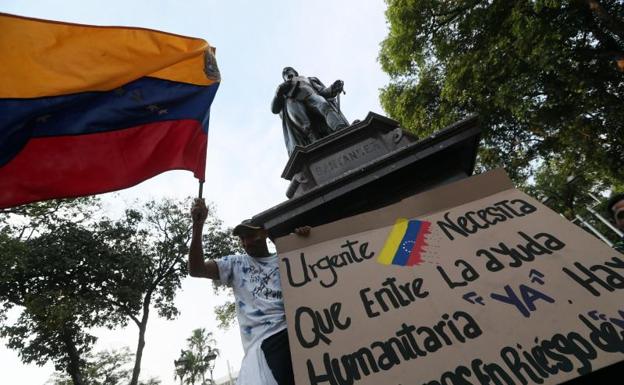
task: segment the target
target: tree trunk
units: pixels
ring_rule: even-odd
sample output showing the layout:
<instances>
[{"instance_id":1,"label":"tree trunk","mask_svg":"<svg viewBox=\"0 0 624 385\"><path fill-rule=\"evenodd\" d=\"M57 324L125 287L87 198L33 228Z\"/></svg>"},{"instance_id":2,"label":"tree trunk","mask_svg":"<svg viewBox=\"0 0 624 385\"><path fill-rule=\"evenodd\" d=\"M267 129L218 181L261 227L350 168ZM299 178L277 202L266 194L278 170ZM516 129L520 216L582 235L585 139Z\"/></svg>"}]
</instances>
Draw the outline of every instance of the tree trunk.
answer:
<instances>
[{"instance_id":1,"label":"tree trunk","mask_svg":"<svg viewBox=\"0 0 624 385\"><path fill-rule=\"evenodd\" d=\"M138 383L141 365L142 355L143 349L145 345L145 335L149 313L149 308L151 297L151 292L147 292L144 298L143 305L143 312L141 322L139 326L139 337L136 351L135 356L135 362L132 374L130 385L137 385Z\"/></svg>"},{"instance_id":2,"label":"tree trunk","mask_svg":"<svg viewBox=\"0 0 624 385\"><path fill-rule=\"evenodd\" d=\"M63 340L69 360L67 371L71 378L74 385L85 385L80 371L81 367L80 362L80 357L75 345L71 337L71 332L67 330L62 330L62 336Z\"/></svg>"}]
</instances>

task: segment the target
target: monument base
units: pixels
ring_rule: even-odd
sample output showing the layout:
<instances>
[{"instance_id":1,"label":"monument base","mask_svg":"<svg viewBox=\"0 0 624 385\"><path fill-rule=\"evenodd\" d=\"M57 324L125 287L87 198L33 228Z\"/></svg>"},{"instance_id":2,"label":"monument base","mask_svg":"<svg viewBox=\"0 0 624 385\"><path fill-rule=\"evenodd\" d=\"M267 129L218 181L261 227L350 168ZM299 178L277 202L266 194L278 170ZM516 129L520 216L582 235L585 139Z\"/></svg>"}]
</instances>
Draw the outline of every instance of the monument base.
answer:
<instances>
[{"instance_id":1,"label":"monument base","mask_svg":"<svg viewBox=\"0 0 624 385\"><path fill-rule=\"evenodd\" d=\"M396 121L370 112L365 120L332 134L304 148L295 148L281 176L292 181L286 194L292 198L256 215L253 219L266 227L271 237L275 238L291 233L294 228L306 225L316 226L385 206L422 191L470 176L474 168L480 133L477 116L471 116L419 141L412 135L403 131Z\"/></svg>"}]
</instances>

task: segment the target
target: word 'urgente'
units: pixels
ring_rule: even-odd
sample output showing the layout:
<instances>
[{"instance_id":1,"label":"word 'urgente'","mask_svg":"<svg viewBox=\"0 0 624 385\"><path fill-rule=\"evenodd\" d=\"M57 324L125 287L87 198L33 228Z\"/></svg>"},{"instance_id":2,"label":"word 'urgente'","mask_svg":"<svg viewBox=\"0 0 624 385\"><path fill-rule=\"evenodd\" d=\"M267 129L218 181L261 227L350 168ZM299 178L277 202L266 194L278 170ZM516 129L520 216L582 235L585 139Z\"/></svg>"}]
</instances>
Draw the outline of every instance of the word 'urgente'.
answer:
<instances>
[{"instance_id":1,"label":"word 'urgente'","mask_svg":"<svg viewBox=\"0 0 624 385\"><path fill-rule=\"evenodd\" d=\"M320 279L319 283L324 287L331 287L337 283L338 279L337 269L354 263L358 263L371 258L375 255L374 251L367 254L368 242L363 242L356 248L359 242L346 240L344 244L339 247L342 249L333 255L328 255L309 265L304 253L300 253L299 279L294 279L294 271L288 258L283 258L289 283L293 287L300 287L318 278ZM329 274L325 273L323 278L319 276L324 272L328 272Z\"/></svg>"}]
</instances>

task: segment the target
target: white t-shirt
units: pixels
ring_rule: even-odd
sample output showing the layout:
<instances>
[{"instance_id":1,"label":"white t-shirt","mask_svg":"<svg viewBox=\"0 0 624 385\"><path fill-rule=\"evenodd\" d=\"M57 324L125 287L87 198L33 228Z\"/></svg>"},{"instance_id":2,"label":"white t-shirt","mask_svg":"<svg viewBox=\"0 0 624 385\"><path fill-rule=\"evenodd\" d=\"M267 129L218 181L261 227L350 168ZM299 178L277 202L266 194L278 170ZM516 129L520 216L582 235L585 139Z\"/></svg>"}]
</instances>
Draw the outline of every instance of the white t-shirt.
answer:
<instances>
[{"instance_id":1,"label":"white t-shirt","mask_svg":"<svg viewBox=\"0 0 624 385\"><path fill-rule=\"evenodd\" d=\"M275 384L261 349L261 342L266 338L286 328L286 323L278 265L278 255L273 255L262 258L254 258L247 255L232 255L216 260L219 271L220 283L233 289L236 302L236 309L242 343L245 354L239 375L238 384L246 384L252 381L256 384ZM258 379L267 379L264 382Z\"/></svg>"}]
</instances>

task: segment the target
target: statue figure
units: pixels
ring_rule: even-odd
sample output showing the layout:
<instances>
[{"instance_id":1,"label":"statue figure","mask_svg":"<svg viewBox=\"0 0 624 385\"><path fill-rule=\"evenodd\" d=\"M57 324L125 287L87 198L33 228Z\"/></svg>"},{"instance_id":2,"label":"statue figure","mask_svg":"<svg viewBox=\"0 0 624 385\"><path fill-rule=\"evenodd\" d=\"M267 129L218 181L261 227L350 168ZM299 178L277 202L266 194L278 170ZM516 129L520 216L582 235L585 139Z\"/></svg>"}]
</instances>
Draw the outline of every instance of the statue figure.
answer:
<instances>
[{"instance_id":1,"label":"statue figure","mask_svg":"<svg viewBox=\"0 0 624 385\"><path fill-rule=\"evenodd\" d=\"M301 77L293 67L285 67L282 72L284 82L279 85L272 103L272 112L281 116L286 147L289 155L293 152L296 145L306 146L340 129L347 127L349 123L339 109L336 99L339 93L343 91L343 81L337 80L329 87L325 87L317 77Z\"/></svg>"}]
</instances>

